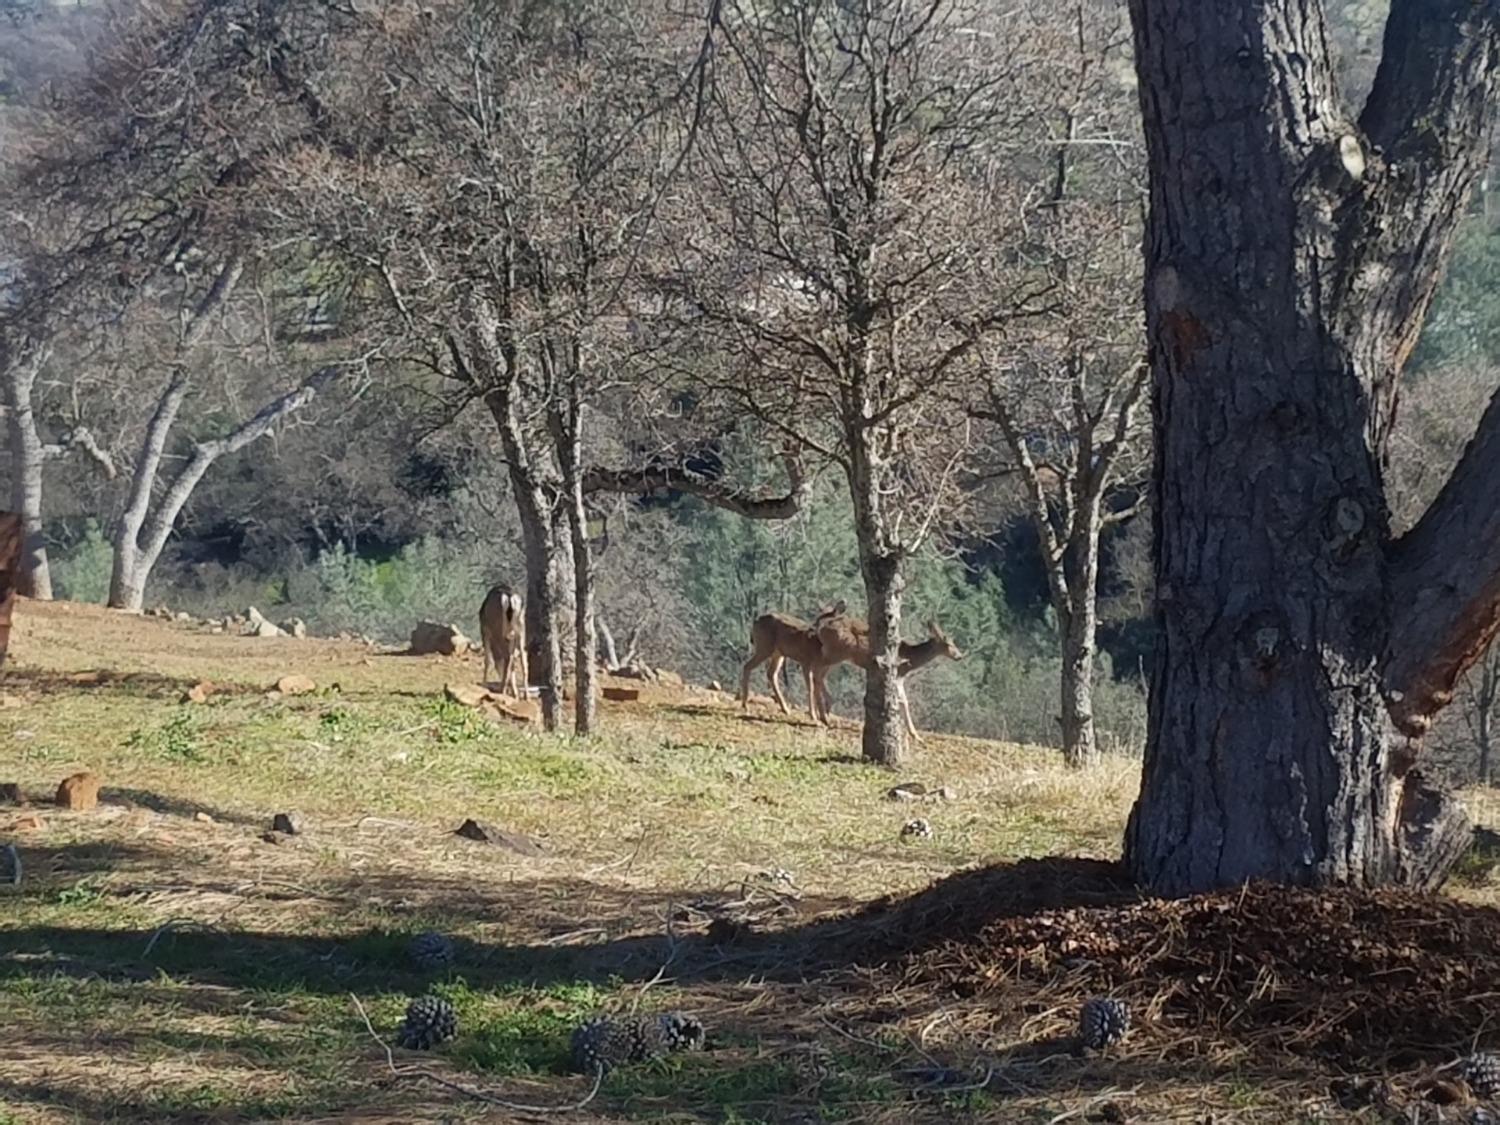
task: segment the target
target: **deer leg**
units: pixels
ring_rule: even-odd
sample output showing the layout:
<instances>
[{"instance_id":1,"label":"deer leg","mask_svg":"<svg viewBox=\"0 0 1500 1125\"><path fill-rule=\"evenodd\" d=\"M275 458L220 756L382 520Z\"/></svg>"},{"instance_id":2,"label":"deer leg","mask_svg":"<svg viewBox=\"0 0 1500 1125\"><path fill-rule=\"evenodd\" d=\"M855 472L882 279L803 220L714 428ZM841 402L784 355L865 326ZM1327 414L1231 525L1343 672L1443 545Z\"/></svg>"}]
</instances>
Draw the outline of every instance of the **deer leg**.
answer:
<instances>
[{"instance_id":1,"label":"deer leg","mask_svg":"<svg viewBox=\"0 0 1500 1125\"><path fill-rule=\"evenodd\" d=\"M819 668L813 675L813 689L810 693L810 706L814 707L814 719L825 726L829 725L829 694L826 684L828 668Z\"/></svg>"},{"instance_id":2,"label":"deer leg","mask_svg":"<svg viewBox=\"0 0 1500 1125\"><path fill-rule=\"evenodd\" d=\"M899 701L909 733L914 742L921 743L922 738L913 722L903 679L897 678L896 687Z\"/></svg>"},{"instance_id":3,"label":"deer leg","mask_svg":"<svg viewBox=\"0 0 1500 1125\"><path fill-rule=\"evenodd\" d=\"M500 679L502 693L515 698L516 694L514 690L514 657L512 651L507 651L496 658Z\"/></svg>"},{"instance_id":4,"label":"deer leg","mask_svg":"<svg viewBox=\"0 0 1500 1125\"><path fill-rule=\"evenodd\" d=\"M758 650L753 652L750 657L743 665L742 670L739 698L743 709L748 707L749 685L752 672L765 658Z\"/></svg>"},{"instance_id":5,"label":"deer leg","mask_svg":"<svg viewBox=\"0 0 1500 1125\"><path fill-rule=\"evenodd\" d=\"M493 661L489 635L482 618L480 632L484 666L482 676L482 682L486 684L490 682Z\"/></svg>"},{"instance_id":6,"label":"deer leg","mask_svg":"<svg viewBox=\"0 0 1500 1125\"><path fill-rule=\"evenodd\" d=\"M767 669L767 676L772 692L784 715L790 715L790 709L783 692L781 684L781 672L786 658L778 652L772 656Z\"/></svg>"}]
</instances>

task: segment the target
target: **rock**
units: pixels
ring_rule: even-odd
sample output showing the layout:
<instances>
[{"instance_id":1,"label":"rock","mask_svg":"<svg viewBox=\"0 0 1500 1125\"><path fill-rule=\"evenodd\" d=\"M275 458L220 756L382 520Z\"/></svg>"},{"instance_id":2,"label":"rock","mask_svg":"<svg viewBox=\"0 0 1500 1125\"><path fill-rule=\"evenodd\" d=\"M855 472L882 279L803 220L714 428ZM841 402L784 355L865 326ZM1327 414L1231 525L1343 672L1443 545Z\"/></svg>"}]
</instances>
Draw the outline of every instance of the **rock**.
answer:
<instances>
[{"instance_id":1,"label":"rock","mask_svg":"<svg viewBox=\"0 0 1500 1125\"><path fill-rule=\"evenodd\" d=\"M686 682L681 675L673 671L657 668L655 676L656 682L665 686L677 688L686 688Z\"/></svg>"},{"instance_id":2,"label":"rock","mask_svg":"<svg viewBox=\"0 0 1500 1125\"><path fill-rule=\"evenodd\" d=\"M184 693L181 702L203 704L216 689L216 685L209 681L204 680L196 684Z\"/></svg>"},{"instance_id":3,"label":"rock","mask_svg":"<svg viewBox=\"0 0 1500 1125\"><path fill-rule=\"evenodd\" d=\"M612 686L605 686L603 690L603 699L615 702L625 702L636 701L641 697L638 689Z\"/></svg>"},{"instance_id":4,"label":"rock","mask_svg":"<svg viewBox=\"0 0 1500 1125\"><path fill-rule=\"evenodd\" d=\"M619 678L647 681L653 678L655 672L648 666L637 662L617 667L612 674Z\"/></svg>"},{"instance_id":5,"label":"rock","mask_svg":"<svg viewBox=\"0 0 1500 1125\"><path fill-rule=\"evenodd\" d=\"M215 622L210 627L210 632L214 634L223 634L225 630L224 624Z\"/></svg>"},{"instance_id":6,"label":"rock","mask_svg":"<svg viewBox=\"0 0 1500 1125\"><path fill-rule=\"evenodd\" d=\"M280 678L274 688L284 696L307 694L317 690L317 685L313 680L306 676L298 674L290 674Z\"/></svg>"},{"instance_id":7,"label":"rock","mask_svg":"<svg viewBox=\"0 0 1500 1125\"><path fill-rule=\"evenodd\" d=\"M0 783L0 804L25 807L28 803L21 788L18 783Z\"/></svg>"},{"instance_id":8,"label":"rock","mask_svg":"<svg viewBox=\"0 0 1500 1125\"><path fill-rule=\"evenodd\" d=\"M195 821L208 825L214 825L216 822L213 816L205 812L199 810L194 817Z\"/></svg>"},{"instance_id":9,"label":"rock","mask_svg":"<svg viewBox=\"0 0 1500 1125\"><path fill-rule=\"evenodd\" d=\"M471 643L455 625L429 622L420 622L412 631L409 643L410 655L463 655L471 647Z\"/></svg>"},{"instance_id":10,"label":"rock","mask_svg":"<svg viewBox=\"0 0 1500 1125\"><path fill-rule=\"evenodd\" d=\"M928 820L918 818L907 822L902 828L900 834L901 840L906 841L918 839L930 839L933 834L933 830Z\"/></svg>"},{"instance_id":11,"label":"rock","mask_svg":"<svg viewBox=\"0 0 1500 1125\"><path fill-rule=\"evenodd\" d=\"M539 856L543 854L541 847L528 837L502 829L494 825L469 818L454 832L458 836L479 842L502 846L523 855L532 856Z\"/></svg>"},{"instance_id":12,"label":"rock","mask_svg":"<svg viewBox=\"0 0 1500 1125\"><path fill-rule=\"evenodd\" d=\"M253 605L247 610L246 617L245 634L260 637L277 637L283 635L281 630L262 615Z\"/></svg>"},{"instance_id":13,"label":"rock","mask_svg":"<svg viewBox=\"0 0 1500 1125\"><path fill-rule=\"evenodd\" d=\"M290 837L283 833L273 830L269 830L264 832L260 835L259 839L266 843L279 846L289 842Z\"/></svg>"},{"instance_id":14,"label":"rock","mask_svg":"<svg viewBox=\"0 0 1500 1125\"><path fill-rule=\"evenodd\" d=\"M44 827L44 822L40 816L32 814L20 818L11 825L11 829L15 831L38 831Z\"/></svg>"},{"instance_id":15,"label":"rock","mask_svg":"<svg viewBox=\"0 0 1500 1125\"><path fill-rule=\"evenodd\" d=\"M302 832L300 818L291 813L278 813L272 818L271 831L289 836L298 835Z\"/></svg>"},{"instance_id":16,"label":"rock","mask_svg":"<svg viewBox=\"0 0 1500 1125\"><path fill-rule=\"evenodd\" d=\"M938 790L936 795L940 800L947 801L954 801L958 799L958 794L956 790L949 786L943 786Z\"/></svg>"},{"instance_id":17,"label":"rock","mask_svg":"<svg viewBox=\"0 0 1500 1125\"><path fill-rule=\"evenodd\" d=\"M56 802L59 806L74 811L88 811L94 809L98 803L100 780L96 774L88 771L83 771L65 778L57 790Z\"/></svg>"},{"instance_id":18,"label":"rock","mask_svg":"<svg viewBox=\"0 0 1500 1125\"><path fill-rule=\"evenodd\" d=\"M71 683L88 686L101 684L104 678L103 673L97 670L90 670L72 673L68 678Z\"/></svg>"},{"instance_id":19,"label":"rock","mask_svg":"<svg viewBox=\"0 0 1500 1125\"><path fill-rule=\"evenodd\" d=\"M305 623L302 619L293 617L286 620L279 627L283 633L299 639L307 637L307 628Z\"/></svg>"},{"instance_id":20,"label":"rock","mask_svg":"<svg viewBox=\"0 0 1500 1125\"><path fill-rule=\"evenodd\" d=\"M193 619L192 615L184 611L180 611L173 615L173 620L179 623L191 623Z\"/></svg>"},{"instance_id":21,"label":"rock","mask_svg":"<svg viewBox=\"0 0 1500 1125\"><path fill-rule=\"evenodd\" d=\"M444 686L444 695L447 700L468 707L479 707L484 703L497 699L496 695L484 686L475 684L449 683Z\"/></svg>"},{"instance_id":22,"label":"rock","mask_svg":"<svg viewBox=\"0 0 1500 1125\"><path fill-rule=\"evenodd\" d=\"M0 710L20 708L25 705L25 700L18 696L10 694L0 694Z\"/></svg>"},{"instance_id":23,"label":"rock","mask_svg":"<svg viewBox=\"0 0 1500 1125\"><path fill-rule=\"evenodd\" d=\"M719 681L714 680L709 682L707 685L707 689L712 692L722 693L723 689Z\"/></svg>"},{"instance_id":24,"label":"rock","mask_svg":"<svg viewBox=\"0 0 1500 1125\"><path fill-rule=\"evenodd\" d=\"M928 796L928 788L921 782L907 782L898 784L886 792L886 799L893 801L913 801Z\"/></svg>"}]
</instances>

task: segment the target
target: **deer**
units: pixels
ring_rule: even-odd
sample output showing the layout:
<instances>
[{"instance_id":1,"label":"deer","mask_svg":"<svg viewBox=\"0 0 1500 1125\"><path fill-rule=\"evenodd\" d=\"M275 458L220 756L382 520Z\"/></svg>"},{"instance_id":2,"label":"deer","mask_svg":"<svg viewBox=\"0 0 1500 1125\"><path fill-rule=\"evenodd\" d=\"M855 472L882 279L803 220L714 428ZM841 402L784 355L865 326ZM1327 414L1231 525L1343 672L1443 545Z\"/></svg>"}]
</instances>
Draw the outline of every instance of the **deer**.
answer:
<instances>
[{"instance_id":1,"label":"deer","mask_svg":"<svg viewBox=\"0 0 1500 1125\"><path fill-rule=\"evenodd\" d=\"M811 623L789 614L766 612L753 622L751 630L751 653L742 668L739 698L743 710L748 707L750 677L755 668L768 661L767 676L771 691L783 714L790 715L791 711L781 688L780 676L783 665L789 659L795 661L802 667L807 688L810 714L814 721L821 721L814 694L814 671L822 659L822 645L817 630L823 621L842 615L847 605L841 600L819 611Z\"/></svg>"},{"instance_id":2,"label":"deer","mask_svg":"<svg viewBox=\"0 0 1500 1125\"><path fill-rule=\"evenodd\" d=\"M821 657L812 678L820 713L813 717L827 726L830 698L826 683L827 673L840 664L848 662L868 671L874 666L875 657L871 650L869 624L864 620L840 614L829 614L819 618L817 629L821 650ZM902 641L898 645L899 661L896 671L896 691L909 734L919 744L922 739L913 722L905 689L905 677L941 656L957 662L964 655L935 622L927 622L928 639L913 643Z\"/></svg>"},{"instance_id":3,"label":"deer","mask_svg":"<svg viewBox=\"0 0 1500 1125\"><path fill-rule=\"evenodd\" d=\"M479 613L481 645L484 655L484 682L491 683L491 670L499 674L503 692L518 700L529 682L523 598L504 584L492 587L482 603Z\"/></svg>"}]
</instances>

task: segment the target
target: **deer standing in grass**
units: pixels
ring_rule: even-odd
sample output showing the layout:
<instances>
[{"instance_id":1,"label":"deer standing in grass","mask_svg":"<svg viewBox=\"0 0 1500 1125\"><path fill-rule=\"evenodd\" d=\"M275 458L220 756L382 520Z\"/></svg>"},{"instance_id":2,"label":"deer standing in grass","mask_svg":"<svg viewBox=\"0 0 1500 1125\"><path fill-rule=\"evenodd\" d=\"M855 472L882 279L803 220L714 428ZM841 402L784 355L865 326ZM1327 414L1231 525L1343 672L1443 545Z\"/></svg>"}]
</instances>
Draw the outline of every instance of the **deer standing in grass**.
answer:
<instances>
[{"instance_id":1,"label":"deer standing in grass","mask_svg":"<svg viewBox=\"0 0 1500 1125\"><path fill-rule=\"evenodd\" d=\"M808 693L810 716L819 722L819 712L813 692L815 670L822 659L822 644L817 633L821 623L842 614L847 604L840 601L820 611L812 624L789 614L765 613L756 619L751 628L751 652L742 669L739 697L743 709L748 706L750 676L756 667L768 661L767 676L771 691L784 714L791 714L780 684L781 669L788 658L802 666Z\"/></svg>"},{"instance_id":2,"label":"deer standing in grass","mask_svg":"<svg viewBox=\"0 0 1500 1125\"><path fill-rule=\"evenodd\" d=\"M871 649L868 622L839 613L819 617L817 632L822 655L811 678L819 712L813 717L824 724L828 724L829 696L826 681L828 672L837 665L848 662L868 671L873 666L875 657ZM914 643L900 641L896 685L898 699L909 733L915 742L922 741L912 719L905 689L905 677L941 656L957 662L964 655L935 622L928 622L929 639Z\"/></svg>"},{"instance_id":3,"label":"deer standing in grass","mask_svg":"<svg viewBox=\"0 0 1500 1125\"><path fill-rule=\"evenodd\" d=\"M530 680L527 662L524 606L521 596L505 585L497 585L490 590L482 603L479 615L481 644L484 652L484 682L490 683L492 669L499 674L503 691L518 700Z\"/></svg>"}]
</instances>

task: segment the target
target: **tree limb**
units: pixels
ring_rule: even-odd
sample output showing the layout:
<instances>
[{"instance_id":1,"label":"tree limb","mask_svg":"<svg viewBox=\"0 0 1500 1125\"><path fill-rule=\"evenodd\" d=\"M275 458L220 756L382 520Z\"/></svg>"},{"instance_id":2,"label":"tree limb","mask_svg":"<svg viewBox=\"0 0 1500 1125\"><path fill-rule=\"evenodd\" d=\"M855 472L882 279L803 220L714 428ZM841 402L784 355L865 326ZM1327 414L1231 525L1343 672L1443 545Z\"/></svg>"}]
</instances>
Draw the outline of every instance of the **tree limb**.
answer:
<instances>
[{"instance_id":1,"label":"tree limb","mask_svg":"<svg viewBox=\"0 0 1500 1125\"><path fill-rule=\"evenodd\" d=\"M1457 467L1419 522L1390 548L1389 582L1391 633L1383 678L1390 712L1398 727L1413 738L1426 730L1435 714L1451 700L1455 682L1486 650L1500 629L1500 507L1494 500L1500 485L1500 396L1494 396Z\"/></svg>"},{"instance_id":2,"label":"tree limb","mask_svg":"<svg viewBox=\"0 0 1500 1125\"><path fill-rule=\"evenodd\" d=\"M783 496L756 497L683 467L636 469L617 469L591 468L584 475L583 488L586 493L609 492L645 495L670 490L688 493L718 507L751 519L774 520L789 518L797 513L805 502L811 486L800 457L795 451L786 451L782 457L790 487Z\"/></svg>"}]
</instances>

